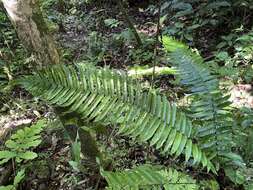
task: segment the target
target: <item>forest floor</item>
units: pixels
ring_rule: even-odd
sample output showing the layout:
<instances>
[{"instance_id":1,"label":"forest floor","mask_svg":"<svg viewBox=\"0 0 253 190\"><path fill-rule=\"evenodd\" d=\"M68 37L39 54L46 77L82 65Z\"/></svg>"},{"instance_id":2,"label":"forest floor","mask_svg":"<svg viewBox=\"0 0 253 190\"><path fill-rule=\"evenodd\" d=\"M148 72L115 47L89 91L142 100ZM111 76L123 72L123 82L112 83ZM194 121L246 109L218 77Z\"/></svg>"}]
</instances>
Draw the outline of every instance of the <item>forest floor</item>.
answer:
<instances>
[{"instance_id":1,"label":"forest floor","mask_svg":"<svg viewBox=\"0 0 253 190\"><path fill-rule=\"evenodd\" d=\"M112 7L96 8L98 7L79 9L78 11L72 10L64 13L54 10L51 14L59 16L57 30L55 37L61 49L65 64L70 64L82 61L89 62L94 62L98 65L125 70L132 66L139 64L146 65L152 65L148 49L145 55L141 50L139 55L133 53L131 45L124 44L115 46L111 40L113 35L121 34L123 37L128 38L128 33L124 33L126 26L120 22L117 24L121 27L112 28L104 25L104 20L113 18L117 20L122 20L121 15L115 15L115 12L119 12L116 7ZM24 188L33 190L80 189L90 190L99 189L104 189L106 183L98 176L96 171L87 170L80 172L73 170L69 163L71 159L70 148L70 142L66 141L67 137L62 128L53 123L43 132L43 143L35 150L41 154L31 165L29 175L25 180ZM112 129L107 139L101 138L100 140L105 142L106 146L101 144L102 149L107 150L110 154L107 156L114 160L114 168L130 168L134 165L139 163L150 162L162 163L166 165L172 165L175 160L162 158L151 148L137 145L129 139L119 138L110 138L116 136L116 132ZM0 132L0 137L9 135L10 131L9 129L16 128L22 124L28 124L34 121L39 117L44 117L53 118L52 110L41 103L29 101L31 98L22 92L13 95L16 99L13 105L6 105L8 110L11 107L16 107L12 111L0 116L0 126L4 126ZM132 16L135 20L138 31L149 38L154 38L156 31L155 23L156 19L153 15L146 11L133 7L130 11ZM253 108L253 97L251 93L252 89L251 84L238 84L229 86L231 90L231 100L235 106L240 107L244 106ZM170 94L171 99L178 98L177 94L181 91L178 87L173 85L173 76L162 76L155 79L155 84ZM24 99L28 103L23 103ZM194 177L194 169L192 174Z\"/></svg>"}]
</instances>

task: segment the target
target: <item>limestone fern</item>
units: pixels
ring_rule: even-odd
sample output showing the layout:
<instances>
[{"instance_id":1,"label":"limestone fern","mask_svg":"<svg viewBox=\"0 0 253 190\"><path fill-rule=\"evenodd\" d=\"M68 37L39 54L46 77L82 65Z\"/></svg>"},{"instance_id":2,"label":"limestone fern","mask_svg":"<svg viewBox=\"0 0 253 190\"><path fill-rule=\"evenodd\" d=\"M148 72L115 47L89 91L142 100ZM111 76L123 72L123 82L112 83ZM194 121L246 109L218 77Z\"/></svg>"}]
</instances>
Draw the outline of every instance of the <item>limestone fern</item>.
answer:
<instances>
[{"instance_id":1,"label":"limestone fern","mask_svg":"<svg viewBox=\"0 0 253 190\"><path fill-rule=\"evenodd\" d=\"M85 121L92 122L97 122L103 124L120 124L119 133L129 136L143 143L147 142L166 155L173 155L178 156L184 153L187 162L191 157L195 164L200 163L209 170L215 171L212 163L196 142L195 143L192 134L192 126L191 122L184 113L180 111L174 103L170 103L165 96L159 94L154 91L143 91L137 80L130 78L125 74L120 72L107 69L100 69L85 65L66 66L62 65L56 65L38 71L35 75L27 76L17 81L35 96L37 96L51 104L57 107L63 107L70 112L78 113Z\"/></svg>"}]
</instances>

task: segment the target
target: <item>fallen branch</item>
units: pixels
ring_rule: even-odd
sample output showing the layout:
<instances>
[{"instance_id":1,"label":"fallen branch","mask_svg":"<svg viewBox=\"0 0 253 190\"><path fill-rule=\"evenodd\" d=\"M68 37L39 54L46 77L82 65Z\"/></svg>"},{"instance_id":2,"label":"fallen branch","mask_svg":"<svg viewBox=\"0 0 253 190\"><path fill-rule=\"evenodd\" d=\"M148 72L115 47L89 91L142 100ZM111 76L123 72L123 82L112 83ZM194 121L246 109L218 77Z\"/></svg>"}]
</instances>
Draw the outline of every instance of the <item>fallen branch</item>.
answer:
<instances>
[{"instance_id":1,"label":"fallen branch","mask_svg":"<svg viewBox=\"0 0 253 190\"><path fill-rule=\"evenodd\" d=\"M177 70L173 68L169 67L158 67L156 66L155 68L151 67L152 68L134 68L128 71L128 75L134 78L140 78L144 76L149 76L154 74L155 75L173 75L177 74Z\"/></svg>"}]
</instances>

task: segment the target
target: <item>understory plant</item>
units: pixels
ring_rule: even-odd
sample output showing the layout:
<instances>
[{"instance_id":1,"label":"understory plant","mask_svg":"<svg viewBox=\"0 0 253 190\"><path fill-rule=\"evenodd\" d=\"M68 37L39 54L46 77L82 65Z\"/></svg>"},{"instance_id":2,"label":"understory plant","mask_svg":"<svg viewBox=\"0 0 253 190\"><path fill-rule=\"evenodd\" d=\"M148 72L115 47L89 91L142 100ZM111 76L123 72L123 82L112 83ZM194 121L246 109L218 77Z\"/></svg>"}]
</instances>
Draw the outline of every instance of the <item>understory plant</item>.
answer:
<instances>
[{"instance_id":1,"label":"understory plant","mask_svg":"<svg viewBox=\"0 0 253 190\"><path fill-rule=\"evenodd\" d=\"M34 152L30 150L30 149L38 146L41 142L41 136L40 134L43 129L44 123L42 119L35 124L30 127L26 127L23 129L19 129L15 134L11 135L10 139L5 142L6 149L1 151L0 152L0 165L5 163L12 159L17 163L19 163L23 161L24 160L31 160L37 157L37 153Z\"/></svg>"},{"instance_id":2,"label":"understory plant","mask_svg":"<svg viewBox=\"0 0 253 190\"><path fill-rule=\"evenodd\" d=\"M149 189L180 190L186 189L189 190L194 190L199 189L199 185L196 184L196 180L193 179L187 175L174 169L169 168L165 168L161 166L154 166L146 164L132 169L121 172L115 172L105 171L101 170L101 173L105 178L108 183L108 190L122 189L127 190Z\"/></svg>"},{"instance_id":3,"label":"understory plant","mask_svg":"<svg viewBox=\"0 0 253 190\"><path fill-rule=\"evenodd\" d=\"M137 167L128 171L121 171L114 173L106 170L106 166L103 155L97 147L93 132L99 131L99 127L111 125L117 127L118 134L132 138L136 142L154 147L164 158L174 157L185 162L185 167L193 167L199 171L209 173L215 176L221 168L230 167L244 167L243 159L233 151L233 117L228 96L224 96L219 87L218 79L210 73L203 60L198 54L194 53L185 45L171 38L163 37L163 44L168 54L169 61L179 72L181 84L186 87L190 102L187 108L181 108L174 102L170 102L165 95L161 94L155 89L143 89L139 81L129 76L122 71L100 68L85 64L65 65L55 65L44 68L31 75L20 78L16 82L35 96L47 102L55 108L71 137L74 141L77 137L70 132L74 130L74 134L78 133L81 144L81 152L93 162L102 163L99 167L102 175L108 182L108 189L199 189L195 181L185 174L172 168L166 168L165 166L145 165Z\"/></svg>"},{"instance_id":4,"label":"understory plant","mask_svg":"<svg viewBox=\"0 0 253 190\"><path fill-rule=\"evenodd\" d=\"M12 162L13 170L15 170L21 168L17 173L15 177L12 185L2 186L0 186L0 190L13 190L17 189L19 184L23 179L25 176L25 168L22 168L22 167L21 163L25 161L30 161L34 159L38 156L35 152L31 151L32 148L36 148L41 142L41 133L43 129L45 122L44 120L39 120L37 123L32 125L32 126L17 130L14 134L10 136L9 141L8 139L5 143L5 149L0 151L0 165L2 165L6 163L11 161Z\"/></svg>"}]
</instances>

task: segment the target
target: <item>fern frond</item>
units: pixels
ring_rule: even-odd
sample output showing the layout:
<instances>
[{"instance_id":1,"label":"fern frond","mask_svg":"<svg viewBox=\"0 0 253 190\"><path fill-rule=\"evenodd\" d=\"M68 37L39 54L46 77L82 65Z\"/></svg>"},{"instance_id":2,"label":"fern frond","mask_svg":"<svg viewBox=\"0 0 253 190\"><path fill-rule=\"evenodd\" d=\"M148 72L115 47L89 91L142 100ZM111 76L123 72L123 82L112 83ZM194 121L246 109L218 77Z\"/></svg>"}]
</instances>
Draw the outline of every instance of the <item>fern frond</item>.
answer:
<instances>
[{"instance_id":1,"label":"fern frond","mask_svg":"<svg viewBox=\"0 0 253 190\"><path fill-rule=\"evenodd\" d=\"M30 127L26 127L23 129L18 130L17 132L10 137L10 139L5 142L5 146L9 149L7 150L0 151L0 165L7 162L14 157L17 162L21 162L23 160L29 160L33 159L37 157L37 155L35 152L29 151L30 148L38 146L41 142L41 136L40 134L43 129L44 125L44 120L39 120L38 122Z\"/></svg>"},{"instance_id":2,"label":"fern frond","mask_svg":"<svg viewBox=\"0 0 253 190\"><path fill-rule=\"evenodd\" d=\"M152 91L144 92L137 81L129 77L125 74L107 69L99 69L83 65L69 66L58 65L41 70L36 75L28 76L18 82L34 95L38 96L53 105L67 108L71 112L76 112L85 120L92 122L98 122L104 124L120 124L119 133L135 138L141 142L148 142L156 148L166 155L173 154L177 156L185 153L186 161L193 157L194 163L200 163L209 170L212 169L214 172L214 167L204 152L200 150L199 146L193 142L192 131L192 126L190 121L182 112L178 110L175 104L168 102L167 98Z\"/></svg>"},{"instance_id":3,"label":"fern frond","mask_svg":"<svg viewBox=\"0 0 253 190\"><path fill-rule=\"evenodd\" d=\"M101 171L102 176L107 180L108 186L106 189L111 190L118 190L122 189L127 190L163 190L161 189L168 190L196 190L200 188L196 183L196 181L191 178L187 175L183 173L171 168L167 169L157 166L147 165L142 165L137 167L130 170L123 171L117 172Z\"/></svg>"},{"instance_id":4,"label":"fern frond","mask_svg":"<svg viewBox=\"0 0 253 190\"><path fill-rule=\"evenodd\" d=\"M13 134L9 140L7 140L5 144L7 148L17 151L20 151L29 149L29 148L38 146L41 142L41 136L40 134L43 129L44 125L44 120L39 120L38 122L30 127L26 127L23 129L18 130L15 134Z\"/></svg>"},{"instance_id":5,"label":"fern frond","mask_svg":"<svg viewBox=\"0 0 253 190\"><path fill-rule=\"evenodd\" d=\"M231 114L228 108L230 104L228 100L229 96L223 96L219 88L219 84L218 80L215 76L211 74L209 70L205 65L203 60L201 56L197 54L192 52L191 49L182 43L175 40L169 37L163 37L163 44L165 48L169 53L169 58L171 59L171 63L179 70L181 79L181 83L188 88L193 98L190 108L190 112L189 116L198 121L202 121L203 127L200 127L198 131L198 136L202 145L202 149L207 149L215 154L220 154L225 152L223 151L230 151L231 143L231 133L232 129L231 125L232 121Z\"/></svg>"}]
</instances>

